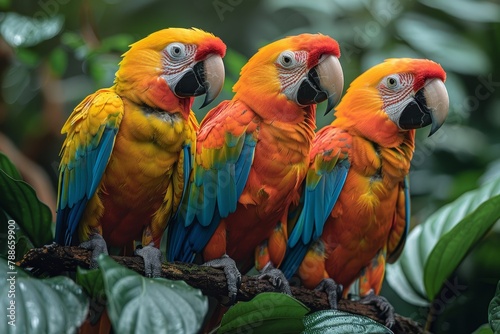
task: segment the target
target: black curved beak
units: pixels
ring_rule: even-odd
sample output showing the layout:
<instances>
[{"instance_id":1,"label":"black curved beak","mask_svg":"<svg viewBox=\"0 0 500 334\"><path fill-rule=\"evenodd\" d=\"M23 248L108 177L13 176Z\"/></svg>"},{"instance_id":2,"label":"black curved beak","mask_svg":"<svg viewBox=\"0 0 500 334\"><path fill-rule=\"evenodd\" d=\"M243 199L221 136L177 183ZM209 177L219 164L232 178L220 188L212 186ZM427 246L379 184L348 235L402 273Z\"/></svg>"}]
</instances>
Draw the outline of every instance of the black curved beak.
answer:
<instances>
[{"instance_id":1,"label":"black curved beak","mask_svg":"<svg viewBox=\"0 0 500 334\"><path fill-rule=\"evenodd\" d=\"M309 70L307 77L303 79L297 92L297 103L301 105L307 105L320 103L326 100L328 100L327 108L325 114L332 110L333 108L340 99L343 89L343 85L344 81L343 76L343 72L338 58L331 55L323 55L316 66Z\"/></svg>"},{"instance_id":2,"label":"black curved beak","mask_svg":"<svg viewBox=\"0 0 500 334\"><path fill-rule=\"evenodd\" d=\"M206 59L197 63L182 76L175 86L174 93L179 97L192 97L206 94L205 99L201 107L202 108L212 102L219 94L223 86L225 74L223 62L221 57L217 55L211 55Z\"/></svg>"},{"instance_id":3,"label":"black curved beak","mask_svg":"<svg viewBox=\"0 0 500 334\"><path fill-rule=\"evenodd\" d=\"M426 83L426 85L415 94L414 100L407 105L402 112L399 118L398 124L401 129L415 129L424 127L432 124L429 136L435 133L443 124L447 116L449 107L449 100L446 88L441 80L433 79Z\"/></svg>"}]
</instances>

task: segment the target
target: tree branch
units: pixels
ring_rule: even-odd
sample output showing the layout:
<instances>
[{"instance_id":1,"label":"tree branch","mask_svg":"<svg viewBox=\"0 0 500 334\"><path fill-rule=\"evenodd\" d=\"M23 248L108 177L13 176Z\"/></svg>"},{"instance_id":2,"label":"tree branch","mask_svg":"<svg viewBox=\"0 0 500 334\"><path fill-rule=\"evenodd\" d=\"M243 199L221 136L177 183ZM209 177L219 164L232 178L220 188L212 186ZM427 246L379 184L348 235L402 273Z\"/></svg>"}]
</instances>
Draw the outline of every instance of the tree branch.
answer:
<instances>
[{"instance_id":1,"label":"tree branch","mask_svg":"<svg viewBox=\"0 0 500 334\"><path fill-rule=\"evenodd\" d=\"M49 246L30 250L19 263L20 267L31 268L34 276L46 273L52 276L58 275L64 272L74 272L78 266L89 268L91 255L90 251L77 247L65 247L54 244ZM162 277L173 280L182 280L192 286L201 290L205 295L214 297L220 300L224 300L228 294L225 275L218 269L199 265L174 262L162 264ZM242 283L237 296L237 301L248 301L259 293L276 291L269 281L250 276L242 276ZM322 292L309 290L304 288L292 287L293 296L313 311L329 309L327 295ZM376 308L371 305L367 305L354 301L342 299L339 303L338 309L343 311L366 316L378 322L384 324L385 319L378 314ZM393 333L425 333L423 328L419 324L412 320L396 314L396 322L392 329ZM122 265L143 275L143 260L139 257L127 257L111 256L114 260Z\"/></svg>"}]
</instances>

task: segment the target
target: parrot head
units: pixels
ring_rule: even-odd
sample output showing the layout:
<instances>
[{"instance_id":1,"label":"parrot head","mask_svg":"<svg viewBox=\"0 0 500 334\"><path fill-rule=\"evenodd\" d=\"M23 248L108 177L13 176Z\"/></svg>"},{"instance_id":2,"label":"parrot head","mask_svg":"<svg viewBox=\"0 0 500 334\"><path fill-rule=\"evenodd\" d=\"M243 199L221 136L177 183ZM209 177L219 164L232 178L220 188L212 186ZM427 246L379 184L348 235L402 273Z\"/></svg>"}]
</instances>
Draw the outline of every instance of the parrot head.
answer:
<instances>
[{"instance_id":1,"label":"parrot head","mask_svg":"<svg viewBox=\"0 0 500 334\"><path fill-rule=\"evenodd\" d=\"M303 109L309 110L318 103L328 100L327 110L331 110L340 98L343 88L343 72L339 61L340 53L338 42L327 36L319 34L302 34L295 36L287 37L264 46L252 57L242 69L239 80L234 86L235 98L243 101L258 113L273 112L268 117L290 119L296 117Z\"/></svg>"},{"instance_id":2,"label":"parrot head","mask_svg":"<svg viewBox=\"0 0 500 334\"><path fill-rule=\"evenodd\" d=\"M222 60L225 54L226 46L218 37L199 29L169 28L158 31L131 45L130 49L124 54L116 75L115 83L117 91L137 103L141 103L170 112L180 112L188 116L194 96L205 94L204 106L213 101L221 91L225 75L224 66Z\"/></svg>"},{"instance_id":3,"label":"parrot head","mask_svg":"<svg viewBox=\"0 0 500 334\"><path fill-rule=\"evenodd\" d=\"M444 84L446 73L440 65L432 61L424 59L398 58L396 59L388 59L364 72L352 82L344 97L337 107L335 122L355 128L364 135L377 142L382 141L398 133L431 125L430 135L434 134L443 124L448 114L449 102L448 94Z\"/></svg>"}]
</instances>

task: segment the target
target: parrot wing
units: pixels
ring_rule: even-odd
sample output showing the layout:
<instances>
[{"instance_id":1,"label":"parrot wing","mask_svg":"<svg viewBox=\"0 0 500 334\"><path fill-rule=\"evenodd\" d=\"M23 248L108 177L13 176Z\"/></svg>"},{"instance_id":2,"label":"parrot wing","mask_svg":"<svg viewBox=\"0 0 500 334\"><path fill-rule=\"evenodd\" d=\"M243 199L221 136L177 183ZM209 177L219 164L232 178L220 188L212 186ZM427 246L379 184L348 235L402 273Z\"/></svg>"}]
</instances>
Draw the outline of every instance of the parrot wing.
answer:
<instances>
[{"instance_id":1,"label":"parrot wing","mask_svg":"<svg viewBox=\"0 0 500 334\"><path fill-rule=\"evenodd\" d=\"M323 231L324 224L335 205L346 180L350 165L348 158L348 151L350 147L350 135L344 131L328 126L319 131L313 145L311 153L311 164L306 177L301 210L295 224L291 229L291 233L287 245L287 252L280 268L287 278L291 277L298 269L310 245L320 237Z\"/></svg>"},{"instance_id":2,"label":"parrot wing","mask_svg":"<svg viewBox=\"0 0 500 334\"><path fill-rule=\"evenodd\" d=\"M236 209L239 197L242 193L248 178L253 160L258 131L257 124L253 120L256 116L244 104L230 101L225 101L209 112L201 124L196 146L196 150L192 181L177 220L172 226L169 235L169 244L167 254L169 261L179 260L185 262L191 262L195 254L203 250L218 226L221 218L225 218Z\"/></svg>"},{"instance_id":3,"label":"parrot wing","mask_svg":"<svg viewBox=\"0 0 500 334\"><path fill-rule=\"evenodd\" d=\"M97 190L109 160L124 111L123 101L117 94L110 90L100 90L94 94L90 95L77 106L63 127L62 132L67 134L61 153L61 161L59 171L58 198L55 242L69 246L75 241L74 237L87 203Z\"/></svg>"},{"instance_id":4,"label":"parrot wing","mask_svg":"<svg viewBox=\"0 0 500 334\"><path fill-rule=\"evenodd\" d=\"M389 235L387 250L387 263L394 263L398 258L404 247L410 224L410 202L409 181L409 177L407 174L406 176L401 184L397 203L395 216L390 234Z\"/></svg>"}]
</instances>

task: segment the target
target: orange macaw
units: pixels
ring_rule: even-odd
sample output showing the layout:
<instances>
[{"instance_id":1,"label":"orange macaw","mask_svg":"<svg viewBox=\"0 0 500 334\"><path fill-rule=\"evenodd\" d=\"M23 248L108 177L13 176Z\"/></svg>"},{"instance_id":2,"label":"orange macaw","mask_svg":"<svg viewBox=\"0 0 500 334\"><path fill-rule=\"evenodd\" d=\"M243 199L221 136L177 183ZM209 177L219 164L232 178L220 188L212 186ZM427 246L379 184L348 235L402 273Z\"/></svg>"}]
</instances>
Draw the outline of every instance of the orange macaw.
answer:
<instances>
[{"instance_id":1,"label":"orange macaw","mask_svg":"<svg viewBox=\"0 0 500 334\"><path fill-rule=\"evenodd\" d=\"M202 253L204 261L215 260L209 264L216 265L219 258L227 255L234 260L241 270L253 266L254 251L259 244L270 236L278 222L286 223L288 205L299 200L298 188L306 174L309 163L309 155L315 127L316 104L328 99L330 110L340 96L343 88L343 75L338 58L340 54L337 42L328 36L317 34L304 34L281 39L261 48L242 69L240 78L233 88L235 94L232 100L223 102L208 113L200 125L194 164L193 178L186 207L181 210L182 219L171 225L168 255L169 260L192 261L196 253ZM282 258L286 250L286 241L282 248ZM275 265L281 262L278 254Z\"/></svg>"},{"instance_id":2,"label":"orange macaw","mask_svg":"<svg viewBox=\"0 0 500 334\"><path fill-rule=\"evenodd\" d=\"M222 60L226 47L220 39L211 34L198 29L170 28L158 31L133 44L123 56L112 87L99 90L85 98L73 111L62 130L67 137L62 147L58 190L56 242L66 245L72 245L83 241L82 246L93 250L93 260L100 253L107 253L107 246L122 247L141 237L143 248L136 252L145 259L145 274L159 277L161 253L158 249L161 237L169 221L176 213L190 174L192 156L198 125L191 108L195 96L206 94L205 104L211 102L221 90L224 79L224 68Z\"/></svg>"},{"instance_id":3,"label":"orange macaw","mask_svg":"<svg viewBox=\"0 0 500 334\"><path fill-rule=\"evenodd\" d=\"M360 278L359 292L363 296L372 291L378 295L382 284L386 261L390 263L396 260L402 250L408 228L410 212L409 203L408 175L415 144L415 129L432 125L430 135L438 130L447 116L449 103L447 91L444 85L445 73L440 65L429 60L404 58L400 59L390 59L368 70L353 81L336 109L336 119L317 133L310 155L311 164L305 181L302 208L297 220L290 221L287 253L281 267L287 278L297 273L304 285L309 288L317 287L326 277L348 288L356 279Z\"/></svg>"}]
</instances>

